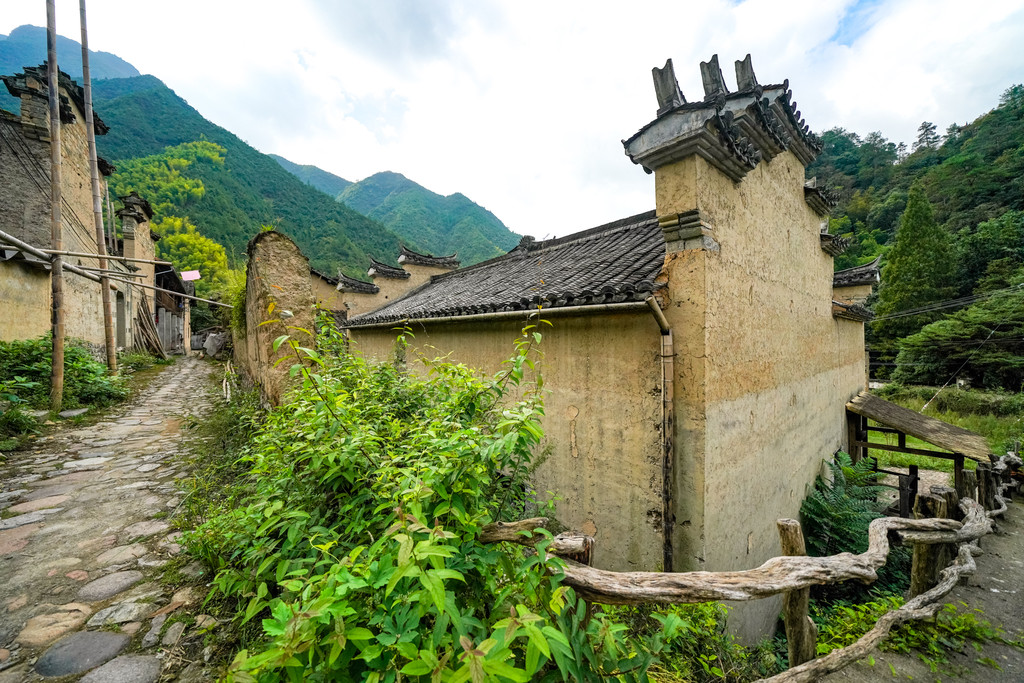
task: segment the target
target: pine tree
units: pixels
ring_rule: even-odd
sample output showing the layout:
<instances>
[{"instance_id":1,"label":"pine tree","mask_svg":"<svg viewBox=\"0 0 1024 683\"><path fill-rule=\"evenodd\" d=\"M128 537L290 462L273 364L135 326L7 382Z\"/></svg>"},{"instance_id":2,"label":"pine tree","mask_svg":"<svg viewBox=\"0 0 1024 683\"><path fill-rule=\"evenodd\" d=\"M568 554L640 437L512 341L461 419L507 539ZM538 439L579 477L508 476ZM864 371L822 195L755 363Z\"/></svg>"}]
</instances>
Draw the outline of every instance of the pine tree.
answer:
<instances>
[{"instance_id":1,"label":"pine tree","mask_svg":"<svg viewBox=\"0 0 1024 683\"><path fill-rule=\"evenodd\" d=\"M876 312L880 318L928 304L950 299L954 293L953 280L955 262L951 237L935 220L932 207L920 183L916 183L910 189L905 210L900 220L894 243L886 258L886 264L882 272ZM941 314L933 312L878 321L874 325L874 332L882 340L893 340L916 332L924 325L937 319Z\"/></svg>"},{"instance_id":2,"label":"pine tree","mask_svg":"<svg viewBox=\"0 0 1024 683\"><path fill-rule=\"evenodd\" d=\"M923 121L918 128L918 137L913 146L914 152L922 148L933 149L938 148L940 140L940 136L938 135L936 126L933 122Z\"/></svg>"}]
</instances>

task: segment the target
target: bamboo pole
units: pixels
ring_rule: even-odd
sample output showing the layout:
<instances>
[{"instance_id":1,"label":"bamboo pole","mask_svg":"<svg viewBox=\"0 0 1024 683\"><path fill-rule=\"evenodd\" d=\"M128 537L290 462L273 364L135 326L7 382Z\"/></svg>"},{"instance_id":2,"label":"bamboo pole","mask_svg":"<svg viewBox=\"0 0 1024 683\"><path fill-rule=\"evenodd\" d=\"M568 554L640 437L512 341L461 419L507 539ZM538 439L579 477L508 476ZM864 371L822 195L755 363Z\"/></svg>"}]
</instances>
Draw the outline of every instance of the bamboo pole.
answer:
<instances>
[{"instance_id":1,"label":"bamboo pole","mask_svg":"<svg viewBox=\"0 0 1024 683\"><path fill-rule=\"evenodd\" d=\"M105 182L105 195L108 223L107 237L108 253L113 254L116 250L116 239L114 217L111 200L110 199L109 184Z\"/></svg>"},{"instance_id":2,"label":"bamboo pole","mask_svg":"<svg viewBox=\"0 0 1024 683\"><path fill-rule=\"evenodd\" d=\"M159 265L174 265L170 262L161 260L142 259L119 256L107 255L106 258L110 260L115 260L125 262L141 263ZM52 255L70 256L97 259L98 255L94 253L47 249L40 249L41 252Z\"/></svg>"},{"instance_id":3,"label":"bamboo pole","mask_svg":"<svg viewBox=\"0 0 1024 683\"><path fill-rule=\"evenodd\" d=\"M55 0L47 0L47 40L48 96L50 131L51 171L51 246L56 251L62 250L61 203L61 147L58 78L59 74L57 62ZM63 402L64 365L63 269L60 254L54 257L51 272L51 309L52 345L50 408L56 412L60 410Z\"/></svg>"},{"instance_id":4,"label":"bamboo pole","mask_svg":"<svg viewBox=\"0 0 1024 683\"><path fill-rule=\"evenodd\" d=\"M137 282L132 282L127 280L123 280L117 277L111 277L110 280L132 286L168 293L178 297L228 308L234 308L234 306L229 304L185 294L162 288Z\"/></svg>"},{"instance_id":5,"label":"bamboo pole","mask_svg":"<svg viewBox=\"0 0 1024 683\"><path fill-rule=\"evenodd\" d=\"M105 273L101 277L101 298L106 356L108 371L112 374L117 372L117 360L109 282L106 276L107 265L97 153L95 135L95 128L89 60L88 38L85 0L79 0L80 14L81 47L83 68L84 112L87 135L94 223L99 271Z\"/></svg>"}]
</instances>

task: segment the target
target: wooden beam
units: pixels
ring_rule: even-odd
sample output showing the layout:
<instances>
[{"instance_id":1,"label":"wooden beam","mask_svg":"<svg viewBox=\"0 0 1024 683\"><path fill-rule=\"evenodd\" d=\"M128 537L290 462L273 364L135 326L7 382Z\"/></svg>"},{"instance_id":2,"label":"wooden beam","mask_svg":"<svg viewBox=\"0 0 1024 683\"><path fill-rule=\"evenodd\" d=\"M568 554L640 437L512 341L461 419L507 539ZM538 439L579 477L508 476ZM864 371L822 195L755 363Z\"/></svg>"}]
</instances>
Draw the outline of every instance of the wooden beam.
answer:
<instances>
[{"instance_id":1,"label":"wooden beam","mask_svg":"<svg viewBox=\"0 0 1024 683\"><path fill-rule=\"evenodd\" d=\"M894 446L862 441L857 441L856 445L860 447L895 452L954 460L954 454L950 453L905 447Z\"/></svg>"}]
</instances>

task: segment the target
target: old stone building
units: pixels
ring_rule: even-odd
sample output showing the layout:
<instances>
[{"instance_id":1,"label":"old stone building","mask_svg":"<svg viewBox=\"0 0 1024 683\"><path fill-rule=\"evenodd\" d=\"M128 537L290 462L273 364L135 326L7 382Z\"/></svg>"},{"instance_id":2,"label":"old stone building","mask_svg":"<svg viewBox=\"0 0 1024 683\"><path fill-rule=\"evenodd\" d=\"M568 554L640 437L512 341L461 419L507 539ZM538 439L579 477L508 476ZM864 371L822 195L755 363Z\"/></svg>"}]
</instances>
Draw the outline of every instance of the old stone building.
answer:
<instances>
[{"instance_id":1,"label":"old stone building","mask_svg":"<svg viewBox=\"0 0 1024 683\"><path fill-rule=\"evenodd\" d=\"M565 524L596 537L595 565L613 570L726 570L752 567L779 553L775 519L795 516L824 459L845 445L845 403L865 387L864 323L871 315L856 301L839 301L833 290L833 258L843 243L820 227L832 204L830 194L805 182L805 168L822 146L800 117L787 84L760 85L748 58L736 63L737 91L728 91L716 57L701 66L705 93L689 103L678 88L671 62L654 71L657 117L624 142L627 157L655 176L653 211L541 243L527 238L509 254L414 285L390 268L372 267L375 290L361 281L339 283L353 312L346 328L360 353L383 360L390 355L397 325L409 325L415 332L414 346L430 355L449 353L456 360L492 373L512 351L511 342L526 321L540 317L553 322L542 343L546 399L545 432L550 454L535 472L536 490L558 496L558 515ZM747 634L767 633L779 611L776 601L759 601L732 616Z\"/></svg>"},{"instance_id":2,"label":"old stone building","mask_svg":"<svg viewBox=\"0 0 1024 683\"><path fill-rule=\"evenodd\" d=\"M47 99L47 67L42 65L2 79L9 92L20 100L20 115L0 110L0 230L36 250L51 247L50 208L50 128ZM117 347L130 348L136 346L138 316L146 310L167 352L185 351L184 340L189 338L189 307L182 295L192 291L169 266L133 265L110 260L107 266L120 281L111 280L111 303ZM82 87L61 71L58 82L61 99L61 173L63 250L95 255L97 248ZM48 260L0 239L0 295L7 309L0 319L0 340L38 338L50 330L51 289ZM64 273L65 330L68 337L84 340L99 358L105 355L102 300L96 259L69 255L64 260L76 268ZM122 199L124 207L116 213L122 220L123 238L114 239L107 230L105 238L113 255L154 260L156 236L149 227L153 213L147 202L134 193ZM174 290L178 297L129 284L122 280ZM94 114L96 135L106 134L107 126ZM102 159L98 163L104 177L113 172L113 167Z\"/></svg>"}]
</instances>

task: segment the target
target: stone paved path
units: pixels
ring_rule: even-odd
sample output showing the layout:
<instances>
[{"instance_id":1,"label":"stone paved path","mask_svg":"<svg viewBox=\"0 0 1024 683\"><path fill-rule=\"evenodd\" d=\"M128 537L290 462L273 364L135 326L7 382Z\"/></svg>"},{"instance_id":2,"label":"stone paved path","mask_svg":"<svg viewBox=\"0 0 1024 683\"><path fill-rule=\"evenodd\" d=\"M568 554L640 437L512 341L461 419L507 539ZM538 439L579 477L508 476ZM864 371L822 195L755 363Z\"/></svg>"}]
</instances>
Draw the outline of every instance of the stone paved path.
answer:
<instances>
[{"instance_id":1,"label":"stone paved path","mask_svg":"<svg viewBox=\"0 0 1024 683\"><path fill-rule=\"evenodd\" d=\"M164 369L134 401L93 426L65 429L38 442L32 450L10 454L8 462L0 467L0 683L43 680L59 676L64 680L103 681L150 683L168 675L167 656L182 636L186 624L174 616L196 611L199 596L188 589L172 595L154 579L170 559L181 550L168 520L181 500L174 480L184 475L178 457L182 448L181 425L185 416L199 412L212 401L208 378L214 365L187 357Z\"/></svg>"}]
</instances>

